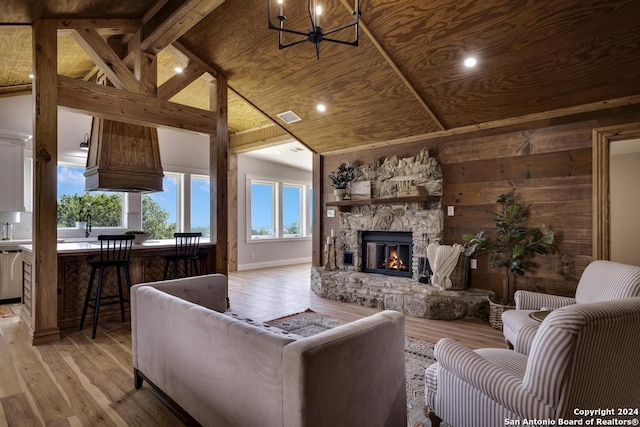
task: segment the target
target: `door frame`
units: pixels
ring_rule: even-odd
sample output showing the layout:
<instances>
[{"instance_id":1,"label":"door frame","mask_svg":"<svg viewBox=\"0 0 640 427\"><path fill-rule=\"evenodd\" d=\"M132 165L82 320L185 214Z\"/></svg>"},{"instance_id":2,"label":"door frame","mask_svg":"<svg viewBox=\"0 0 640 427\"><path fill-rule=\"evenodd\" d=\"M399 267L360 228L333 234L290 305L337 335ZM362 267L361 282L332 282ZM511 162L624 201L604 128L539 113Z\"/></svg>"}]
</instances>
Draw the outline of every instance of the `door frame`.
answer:
<instances>
[{"instance_id":1,"label":"door frame","mask_svg":"<svg viewBox=\"0 0 640 427\"><path fill-rule=\"evenodd\" d=\"M610 144L614 141L640 138L640 123L629 123L631 124L618 125L593 129L592 145L593 149L592 163L593 189L593 260L603 259L610 260L610 189L609 185L610 179Z\"/></svg>"}]
</instances>

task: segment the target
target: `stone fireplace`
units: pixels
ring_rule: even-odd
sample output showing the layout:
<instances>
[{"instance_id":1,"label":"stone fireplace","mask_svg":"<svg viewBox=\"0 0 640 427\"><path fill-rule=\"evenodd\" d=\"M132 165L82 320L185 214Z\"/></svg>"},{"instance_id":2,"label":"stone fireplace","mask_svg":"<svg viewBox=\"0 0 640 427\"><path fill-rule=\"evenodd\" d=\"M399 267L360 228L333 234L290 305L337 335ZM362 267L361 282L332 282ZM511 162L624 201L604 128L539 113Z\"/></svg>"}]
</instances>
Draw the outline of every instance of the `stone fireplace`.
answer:
<instances>
[{"instance_id":1,"label":"stone fireplace","mask_svg":"<svg viewBox=\"0 0 640 427\"><path fill-rule=\"evenodd\" d=\"M336 206L339 210L339 229L334 237L327 237L337 245L325 254L328 259L325 265L338 268L311 267L311 289L319 296L340 301L353 302L366 306L399 311L412 316L444 320L464 318L488 319L488 297L492 292L475 289L457 290L443 290L436 286L419 282L419 260L426 256L429 243L443 238L444 216L442 205L442 173L439 165L424 148L416 157L398 159L395 155L379 163L358 166L355 181L370 184L370 198L326 203L328 207Z\"/></svg>"},{"instance_id":2,"label":"stone fireplace","mask_svg":"<svg viewBox=\"0 0 640 427\"><path fill-rule=\"evenodd\" d=\"M387 233L387 237L403 233L403 238L408 244L410 249L404 274L398 276L411 277L417 281L419 276L418 261L421 256L426 256L426 250L429 242L441 239L443 230L444 217L440 202L427 203L426 210L424 205L417 203L395 204L390 199L388 205L377 205L352 207L351 212L344 212L340 214L340 229L338 235L338 268L342 270L366 272L370 267L364 264L366 243L364 236L371 236L371 232ZM344 264L345 254L352 255L352 264ZM380 271L374 273L389 274Z\"/></svg>"}]
</instances>

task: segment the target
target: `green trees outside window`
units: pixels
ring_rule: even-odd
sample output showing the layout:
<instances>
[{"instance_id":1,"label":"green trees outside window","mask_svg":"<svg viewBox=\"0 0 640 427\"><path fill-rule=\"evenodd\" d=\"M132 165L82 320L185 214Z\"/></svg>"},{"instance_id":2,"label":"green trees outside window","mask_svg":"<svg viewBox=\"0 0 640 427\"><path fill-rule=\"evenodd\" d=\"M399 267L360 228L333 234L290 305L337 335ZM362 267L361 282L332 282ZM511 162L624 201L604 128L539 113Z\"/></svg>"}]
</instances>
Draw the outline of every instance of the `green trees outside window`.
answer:
<instances>
[{"instance_id":1,"label":"green trees outside window","mask_svg":"<svg viewBox=\"0 0 640 427\"><path fill-rule=\"evenodd\" d=\"M112 194L102 193L92 194L86 193L61 196L57 203L57 227L75 227L75 222L85 221L90 214L93 227L118 227L121 223L123 208L122 198L120 194ZM153 239L173 239L173 233L177 231L177 224L168 222L169 213L151 198L145 197L142 201L143 219L143 230L151 234Z\"/></svg>"}]
</instances>

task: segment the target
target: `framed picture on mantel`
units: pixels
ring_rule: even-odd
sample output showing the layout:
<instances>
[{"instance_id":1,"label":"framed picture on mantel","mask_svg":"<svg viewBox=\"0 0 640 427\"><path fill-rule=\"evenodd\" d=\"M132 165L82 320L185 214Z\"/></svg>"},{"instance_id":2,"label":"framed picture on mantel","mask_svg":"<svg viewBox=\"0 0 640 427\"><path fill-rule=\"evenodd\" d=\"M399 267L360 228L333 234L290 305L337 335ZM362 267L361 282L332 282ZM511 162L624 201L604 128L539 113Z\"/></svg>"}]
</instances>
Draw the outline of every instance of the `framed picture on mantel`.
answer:
<instances>
[{"instance_id":1,"label":"framed picture on mantel","mask_svg":"<svg viewBox=\"0 0 640 427\"><path fill-rule=\"evenodd\" d=\"M350 198L353 200L362 200L371 198L371 181L367 180L365 181L352 182L349 184L350 192Z\"/></svg>"}]
</instances>

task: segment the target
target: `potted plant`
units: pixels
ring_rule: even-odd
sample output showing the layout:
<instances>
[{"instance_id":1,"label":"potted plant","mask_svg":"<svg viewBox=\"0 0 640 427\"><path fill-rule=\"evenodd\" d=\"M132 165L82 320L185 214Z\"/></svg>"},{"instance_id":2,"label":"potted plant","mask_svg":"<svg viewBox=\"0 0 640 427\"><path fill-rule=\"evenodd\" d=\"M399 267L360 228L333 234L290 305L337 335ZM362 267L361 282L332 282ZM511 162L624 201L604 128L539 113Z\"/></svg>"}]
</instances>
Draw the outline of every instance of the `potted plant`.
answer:
<instances>
[{"instance_id":1,"label":"potted plant","mask_svg":"<svg viewBox=\"0 0 640 427\"><path fill-rule=\"evenodd\" d=\"M334 187L334 194L337 201L343 200L347 192L347 187L350 182L355 178L356 169L354 165L348 162L344 162L340 164L336 172L329 174L329 178L331 179L332 183L332 187Z\"/></svg>"},{"instance_id":2,"label":"potted plant","mask_svg":"<svg viewBox=\"0 0 640 427\"><path fill-rule=\"evenodd\" d=\"M524 226L529 217L529 208L518 202L517 197L513 194L501 194L496 202L500 205L499 212L494 214L496 233L493 239L489 234L482 232L475 234L464 234L462 238L466 241L465 248L466 256L489 254L491 260L490 266L505 269L505 275L503 281L503 288L502 299L497 301L490 301L490 322L496 329L502 329L501 315L503 311L513 307L514 303L515 283L515 277L524 275L529 266L527 260L537 254L545 254L553 252L554 232L547 229L543 224L541 228L532 228Z\"/></svg>"}]
</instances>

